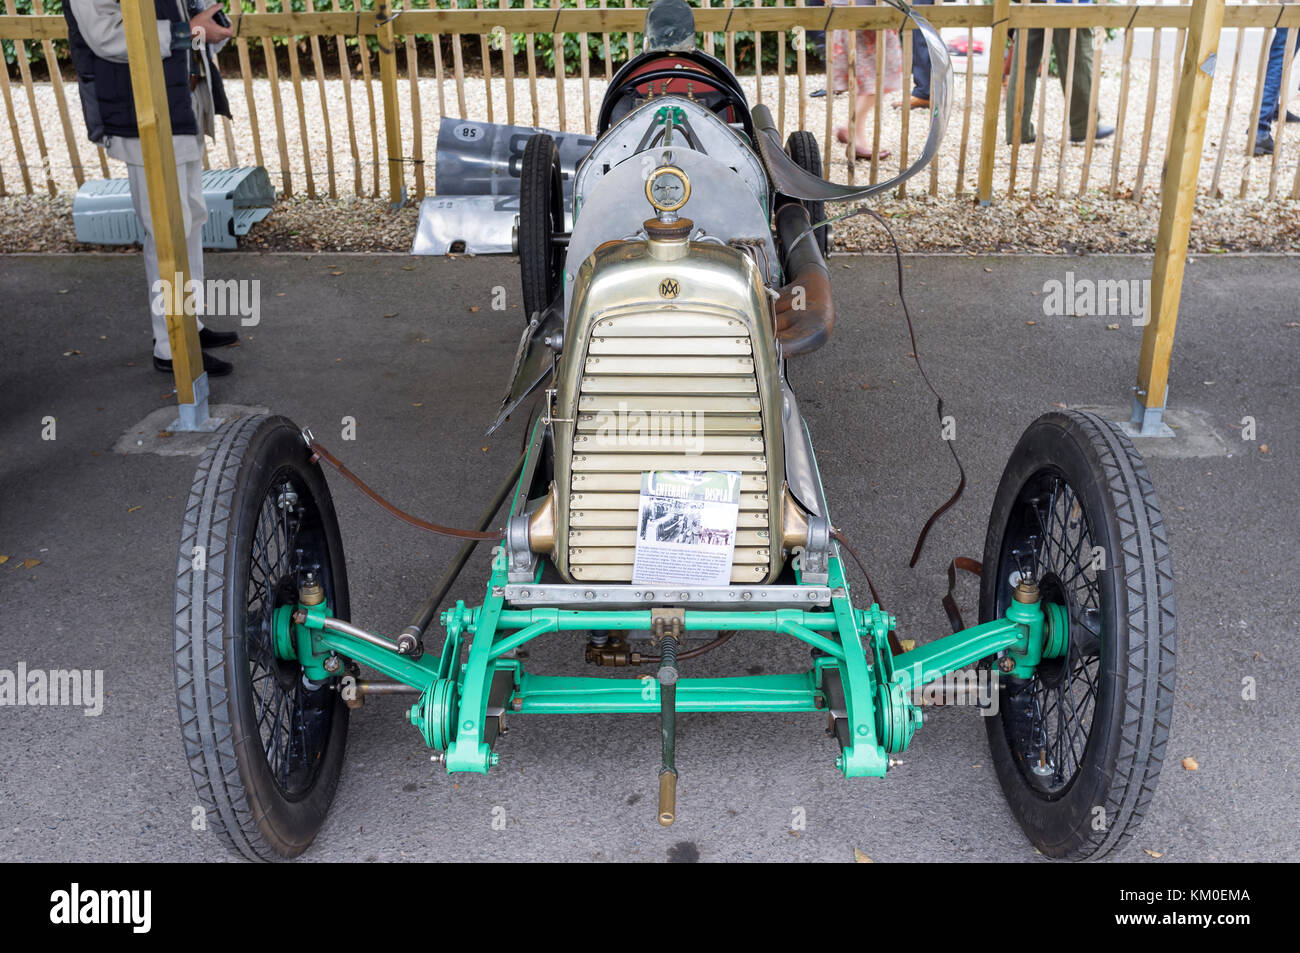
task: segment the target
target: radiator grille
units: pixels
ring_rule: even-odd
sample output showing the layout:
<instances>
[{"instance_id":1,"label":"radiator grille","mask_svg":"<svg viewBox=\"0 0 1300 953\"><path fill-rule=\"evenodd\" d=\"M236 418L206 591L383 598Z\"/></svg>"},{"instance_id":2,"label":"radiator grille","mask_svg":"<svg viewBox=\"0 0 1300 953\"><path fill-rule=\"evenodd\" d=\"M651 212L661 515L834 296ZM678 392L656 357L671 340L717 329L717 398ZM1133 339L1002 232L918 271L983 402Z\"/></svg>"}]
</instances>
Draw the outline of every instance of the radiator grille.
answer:
<instances>
[{"instance_id":1,"label":"radiator grille","mask_svg":"<svg viewBox=\"0 0 1300 953\"><path fill-rule=\"evenodd\" d=\"M598 319L593 326L581 376L573 446L567 539L569 573L575 581L630 582L635 552L635 532L642 471L654 469L741 470L741 501L732 577L734 583L758 584L768 577L771 559L767 452L751 341L744 322L720 315L660 310ZM638 441L637 421L644 422Z\"/></svg>"}]
</instances>

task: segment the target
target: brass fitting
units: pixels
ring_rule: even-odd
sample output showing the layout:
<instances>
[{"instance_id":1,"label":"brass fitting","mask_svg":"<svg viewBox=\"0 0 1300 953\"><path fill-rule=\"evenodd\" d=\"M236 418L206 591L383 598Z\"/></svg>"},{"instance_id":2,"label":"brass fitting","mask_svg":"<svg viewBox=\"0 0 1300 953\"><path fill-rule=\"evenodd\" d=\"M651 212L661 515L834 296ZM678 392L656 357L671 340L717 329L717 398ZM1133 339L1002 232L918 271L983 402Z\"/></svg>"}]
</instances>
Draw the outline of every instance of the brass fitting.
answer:
<instances>
[{"instance_id":1,"label":"brass fitting","mask_svg":"<svg viewBox=\"0 0 1300 953\"><path fill-rule=\"evenodd\" d=\"M1013 599L1018 602L1024 604L1033 604L1039 602L1040 596L1039 589L1036 583L1030 579L1022 578L1013 591Z\"/></svg>"},{"instance_id":2,"label":"brass fitting","mask_svg":"<svg viewBox=\"0 0 1300 953\"><path fill-rule=\"evenodd\" d=\"M528 517L528 547L534 553L549 554L554 558L556 546L555 491L553 483L544 502Z\"/></svg>"},{"instance_id":3,"label":"brass fitting","mask_svg":"<svg viewBox=\"0 0 1300 953\"><path fill-rule=\"evenodd\" d=\"M632 665L638 665L642 663L642 657L640 653L629 651L628 643L623 638L611 638L606 645L600 646L588 643L585 652L585 661L590 664L608 667L622 667Z\"/></svg>"},{"instance_id":4,"label":"brass fitting","mask_svg":"<svg viewBox=\"0 0 1300 953\"><path fill-rule=\"evenodd\" d=\"M321 604L325 598L323 589L314 576L309 574L306 581L299 589L298 600L301 605L312 606Z\"/></svg>"},{"instance_id":5,"label":"brass fitting","mask_svg":"<svg viewBox=\"0 0 1300 953\"><path fill-rule=\"evenodd\" d=\"M660 261L676 261L685 257L689 249L689 236L694 226L692 219L680 218L669 224L652 218L645 221L643 225L649 240L648 247L650 257Z\"/></svg>"},{"instance_id":6,"label":"brass fitting","mask_svg":"<svg viewBox=\"0 0 1300 953\"><path fill-rule=\"evenodd\" d=\"M809 525L807 515L795 500L788 487L784 489L782 512L782 547L788 552L799 546L807 546L809 537Z\"/></svg>"},{"instance_id":7,"label":"brass fitting","mask_svg":"<svg viewBox=\"0 0 1300 953\"><path fill-rule=\"evenodd\" d=\"M658 820L661 825L667 827L672 825L675 820L675 797L677 776L675 772L665 769L659 775L659 788L658 803L659 811Z\"/></svg>"},{"instance_id":8,"label":"brass fitting","mask_svg":"<svg viewBox=\"0 0 1300 953\"><path fill-rule=\"evenodd\" d=\"M656 606L651 608L651 643L657 645L665 635L671 635L680 641L685 638L684 617L684 609L678 608Z\"/></svg>"}]
</instances>

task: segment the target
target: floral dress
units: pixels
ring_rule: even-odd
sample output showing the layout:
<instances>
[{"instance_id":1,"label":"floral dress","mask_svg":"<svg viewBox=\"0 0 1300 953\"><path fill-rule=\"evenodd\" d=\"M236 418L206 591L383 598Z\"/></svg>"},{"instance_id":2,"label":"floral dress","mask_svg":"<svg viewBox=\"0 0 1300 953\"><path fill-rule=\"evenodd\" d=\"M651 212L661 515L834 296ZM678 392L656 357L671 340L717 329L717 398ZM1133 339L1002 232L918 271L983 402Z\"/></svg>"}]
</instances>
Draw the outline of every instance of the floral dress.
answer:
<instances>
[{"instance_id":1,"label":"floral dress","mask_svg":"<svg viewBox=\"0 0 1300 953\"><path fill-rule=\"evenodd\" d=\"M848 42L851 34L855 43L855 67L858 94L876 94L876 74L877 36L883 37L884 44L883 91L887 93L898 92L902 90L902 60L901 45L898 33L894 30L874 31L851 31L837 30L833 32L832 49L832 73L835 93L851 89L848 74Z\"/></svg>"}]
</instances>

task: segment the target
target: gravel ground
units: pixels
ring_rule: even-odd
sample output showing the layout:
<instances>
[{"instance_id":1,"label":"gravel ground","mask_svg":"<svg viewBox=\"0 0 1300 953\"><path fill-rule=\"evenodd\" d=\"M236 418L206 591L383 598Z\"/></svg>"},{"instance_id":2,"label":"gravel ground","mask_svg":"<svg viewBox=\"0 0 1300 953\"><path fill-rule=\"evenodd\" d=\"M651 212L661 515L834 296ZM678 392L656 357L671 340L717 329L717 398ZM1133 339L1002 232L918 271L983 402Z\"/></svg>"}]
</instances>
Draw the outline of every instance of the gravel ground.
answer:
<instances>
[{"instance_id":1,"label":"gravel ground","mask_svg":"<svg viewBox=\"0 0 1300 953\"><path fill-rule=\"evenodd\" d=\"M984 77L973 76L964 176L958 192L958 161L962 151L966 93L965 61L958 58L954 107L934 179L926 171L908 183L908 197L875 201L884 215L903 223L899 243L911 250L1147 251L1153 247L1175 62L1166 54L1156 84L1155 123L1138 202L1132 200L1138 177L1150 62L1133 57L1116 198L1108 196L1116 139L1096 144L1085 189L1081 189L1086 148L1062 142L1063 98L1056 80L1049 78L1037 188L1031 193L1035 145L1020 149L1014 193L1009 198L1011 151L1000 139L994 165L994 206L978 209L973 201L983 109ZM325 103L334 139L326 143L319 90L305 56L301 124L291 83L282 77L281 90L292 193L242 243L252 249L368 251L407 251L417 215L412 207L391 214L375 188L386 193L386 170L376 162L367 93L355 64L351 89L358 162L351 155L342 80L325 81ZM1243 155L1252 125L1247 116L1255 76L1248 61L1241 74L1216 195L1210 195L1229 92L1226 80L1215 85L1202 162L1199 199L1192 237L1194 250L1300 249L1300 202L1285 199L1297 182L1296 147L1283 150L1274 173L1272 160ZM80 250L71 229L70 194L75 184L50 85L41 83L35 91L58 197L1 198L0 252ZM233 150L223 134L209 147L210 162L220 166L258 163L244 86L236 78L228 83L234 120L230 128ZM535 116L526 72L514 80L514 123L560 128L553 75L540 75ZM257 79L252 85L263 163L283 193L283 165L276 141L272 83ZM437 79L421 75L419 82L426 189L433 192L435 147L441 110ZM481 76L464 83L465 116L508 122L505 80L494 78L491 114ZM889 241L871 219L859 218L836 227L835 246L843 251L884 250ZM1113 46L1101 54L1101 121L1115 122L1122 68ZM902 110L888 107L898 97L889 96L881 118L881 144L894 154L878 166L880 179L899 169ZM30 167L39 157L26 96L17 94L13 103ZM566 80L567 131L583 132L583 81ZM827 99L805 97L804 126L825 139ZM11 194L22 187L18 158L11 145L0 152L0 171ZM911 112L908 153L915 158L925 138L925 113ZM798 87L792 74L786 88L785 129L798 127ZM603 64L593 61L589 100L594 113L604 92ZM93 145L79 140L80 161L91 177L101 175ZM777 77L764 76L763 99L779 117ZM460 116L456 85L448 78L441 89L449 115ZM849 167L839 146L831 164L831 179L848 182ZM404 74L398 88L404 116L411 116L410 83ZM847 122L848 96L836 97L832 126ZM1224 44L1219 75L1230 76L1232 44ZM404 156L415 154L411 123L404 123ZM856 182L870 180L870 162L856 163ZM823 74L807 77L807 94L824 86ZM307 200L307 162L313 173L316 200ZM223 58L227 72L238 73L233 51ZM414 165L407 165L407 192L415 191ZM752 101L758 93L754 77L743 78ZM328 199L330 160L334 162L334 199ZM1252 30L1244 40L1251 49L1260 42ZM124 175L119 163L109 161L111 175ZM358 163L362 184L359 197L354 188ZM75 89L68 86L69 102L76 108ZM1277 198L1267 200L1271 178ZM305 150L300 130L304 124L308 132ZM382 116L375 121L382 139ZM420 67L432 71L427 56Z\"/></svg>"}]
</instances>

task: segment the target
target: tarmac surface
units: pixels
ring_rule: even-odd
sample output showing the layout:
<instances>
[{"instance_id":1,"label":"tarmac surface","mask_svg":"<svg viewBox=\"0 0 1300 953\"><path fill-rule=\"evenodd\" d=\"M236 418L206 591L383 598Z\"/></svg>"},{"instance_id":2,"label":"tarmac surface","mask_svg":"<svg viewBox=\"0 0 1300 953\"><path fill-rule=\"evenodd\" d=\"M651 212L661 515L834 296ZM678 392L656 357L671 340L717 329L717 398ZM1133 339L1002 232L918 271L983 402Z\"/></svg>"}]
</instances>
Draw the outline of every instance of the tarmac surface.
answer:
<instances>
[{"instance_id":1,"label":"tarmac surface","mask_svg":"<svg viewBox=\"0 0 1300 953\"><path fill-rule=\"evenodd\" d=\"M168 444L140 422L173 401L171 379L150 367L143 268L139 256L0 257L0 556L0 670L102 669L106 699L96 718L72 707L0 707L0 835L7 860L222 860L230 857L213 834L190 829L196 799L179 740L171 664L173 581L181 518L197 457L114 451ZM1037 857L1010 815L991 769L981 717L969 709L934 710L889 778L846 782L833 768L836 752L820 716L683 715L679 720L679 821L668 830L656 823L657 721L643 716L515 717L490 774L446 776L405 719L408 698L378 698L353 715L345 769L329 820L307 860L853 860L855 847L877 861L1033 860ZM1164 774L1144 825L1114 860L1298 861L1296 765L1300 525L1296 472L1300 432L1300 263L1295 257L1200 257L1188 266L1169 397L1179 437L1141 443L1161 499L1175 558L1179 635L1175 711ZM903 636L923 643L948 631L939 601L952 555L979 556L1000 469L1026 424L1057 405L1100 407L1127 417L1141 331L1128 317L1051 317L1042 308L1048 281L1149 277L1149 258L914 257L905 271L921 356L953 415L970 484L963 501L938 523L917 570L905 568L918 528L957 482L929 397L913 365L889 257L832 259L839 320L829 348L791 361L790 376L811 429L834 518L864 556ZM521 419L486 439L521 327L520 309L492 310L495 287L517 304L517 268L510 259L416 259L400 256L210 254L209 277L260 279L260 321L226 357L237 372L212 382L213 403L266 406L304 426L397 505L436 521L463 526L475 517L520 445ZM456 546L396 523L332 478L347 554L355 623L392 635L406 623ZM781 637L747 633L690 665L692 675L789 671L807 666L807 650ZM527 665L536 672L584 674L581 635L535 641ZM478 552L452 596L480 600L487 555ZM356 418L356 441L340 439L344 416ZM965 581L960 601L973 612L976 585ZM1255 439L1242 439L1245 417L1255 419Z\"/></svg>"}]
</instances>

